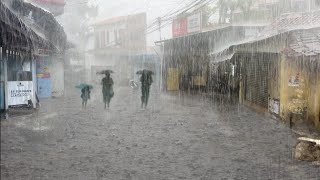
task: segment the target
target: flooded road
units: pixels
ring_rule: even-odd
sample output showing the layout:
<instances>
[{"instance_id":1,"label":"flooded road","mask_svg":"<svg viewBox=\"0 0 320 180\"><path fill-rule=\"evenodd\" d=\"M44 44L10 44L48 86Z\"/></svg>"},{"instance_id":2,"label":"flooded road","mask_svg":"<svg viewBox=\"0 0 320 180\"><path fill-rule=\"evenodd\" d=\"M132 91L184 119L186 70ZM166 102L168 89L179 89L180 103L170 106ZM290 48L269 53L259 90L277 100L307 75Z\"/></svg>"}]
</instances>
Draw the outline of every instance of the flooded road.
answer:
<instances>
[{"instance_id":1,"label":"flooded road","mask_svg":"<svg viewBox=\"0 0 320 180\"><path fill-rule=\"evenodd\" d=\"M305 162L298 162L292 158L292 148L296 142L295 138L287 126L277 121L253 112L246 107L234 105L227 108L221 108L211 101L198 96L182 97L178 95L152 94L149 106L146 110L141 110L139 92L135 92L128 88L121 88L115 91L115 96L112 100L110 110L104 110L99 89L94 92L86 110L81 110L81 103L78 94L63 98L44 100L38 113L32 115L12 118L1 122L1 179L191 179L306 179L315 180L320 179L320 171L318 167Z\"/></svg>"}]
</instances>

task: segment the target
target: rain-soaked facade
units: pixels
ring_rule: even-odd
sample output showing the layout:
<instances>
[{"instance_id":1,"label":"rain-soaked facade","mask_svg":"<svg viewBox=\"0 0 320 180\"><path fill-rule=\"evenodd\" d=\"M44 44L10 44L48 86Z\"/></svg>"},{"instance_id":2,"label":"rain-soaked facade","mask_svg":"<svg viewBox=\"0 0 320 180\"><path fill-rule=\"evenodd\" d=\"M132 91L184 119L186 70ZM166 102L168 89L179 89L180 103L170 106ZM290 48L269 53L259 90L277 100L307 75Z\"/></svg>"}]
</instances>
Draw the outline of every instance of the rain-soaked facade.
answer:
<instances>
[{"instance_id":1,"label":"rain-soaked facade","mask_svg":"<svg viewBox=\"0 0 320 180\"><path fill-rule=\"evenodd\" d=\"M53 15L46 11L29 3L17 0L13 1L6 1L1 3L3 16L2 15L3 25L1 29L4 34L8 31L8 35L2 37L2 57L3 67L8 71L2 71L3 83L7 86L3 86L2 91L5 98L1 98L7 110L9 106L26 105L35 107L38 97L51 97L53 89L57 86L62 87L56 83L51 82L51 78L57 81L63 81L63 78L59 79L63 73L63 67L57 67L57 70L53 69L51 77L50 74L49 67L54 67L55 61L59 62L59 59L63 59L63 52L66 47L66 41L64 31L54 18ZM13 34L11 29L15 29L18 32Z\"/></svg>"},{"instance_id":2,"label":"rain-soaked facade","mask_svg":"<svg viewBox=\"0 0 320 180\"><path fill-rule=\"evenodd\" d=\"M92 0L1 0L0 5L0 108L1 147L0 179L116 179L180 179L195 180L229 179L268 180L273 179L290 180L297 179L316 180L320 178L320 0L185 0L126 0L114 1Z\"/></svg>"},{"instance_id":3,"label":"rain-soaked facade","mask_svg":"<svg viewBox=\"0 0 320 180\"><path fill-rule=\"evenodd\" d=\"M310 123L314 126L319 128L319 111L318 90L319 82L317 82L319 74L319 57L318 46L319 40L317 36L318 28L315 28L319 22L319 11L302 14L297 16L293 13L277 20L269 26L233 26L223 27L219 29L176 38L164 41L163 87L167 90L183 90L196 87L201 87L208 92L217 92L234 96L242 103L253 108L259 112L268 112L285 121L294 121L295 117L299 115L298 119L304 119L304 123ZM304 83L294 85L290 84L290 79L295 77ZM297 61L309 67L313 67L313 69L307 70L303 67L297 68ZM283 31L283 33L267 35L275 28L279 32ZM255 39L260 33L267 37ZM306 18L310 19L309 23L302 20ZM300 27L304 23L306 27ZM291 16L295 16L292 20ZM295 52L293 56L291 52Z\"/></svg>"}]
</instances>

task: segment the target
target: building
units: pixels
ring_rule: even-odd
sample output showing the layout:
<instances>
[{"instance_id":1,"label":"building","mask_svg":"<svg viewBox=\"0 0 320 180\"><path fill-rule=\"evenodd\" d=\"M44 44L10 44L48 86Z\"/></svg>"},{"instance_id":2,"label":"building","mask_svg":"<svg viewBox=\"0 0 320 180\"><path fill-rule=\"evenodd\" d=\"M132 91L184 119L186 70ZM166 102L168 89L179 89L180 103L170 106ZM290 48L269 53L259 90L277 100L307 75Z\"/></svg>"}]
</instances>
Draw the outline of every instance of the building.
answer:
<instances>
[{"instance_id":1,"label":"building","mask_svg":"<svg viewBox=\"0 0 320 180\"><path fill-rule=\"evenodd\" d=\"M319 53L320 41L319 36L320 28L320 15L318 11L300 13L289 13L281 15L268 25L255 27L249 26L227 26L213 30L175 38L168 40L162 41L164 47L163 84L166 90L182 90L187 88L204 87L208 92L213 91L218 91L219 93L238 96L240 103L244 104L261 112L268 112L285 121L294 120L309 124L316 127L320 128L319 89Z\"/></svg>"},{"instance_id":2,"label":"building","mask_svg":"<svg viewBox=\"0 0 320 180\"><path fill-rule=\"evenodd\" d=\"M90 32L88 35L88 40L87 53L85 63L86 71L91 80L99 79L96 76L96 72L103 69L112 69L116 72L117 76L114 78L121 84L125 84L127 85L131 76L132 67L130 66L132 58L135 54L145 52L146 48L146 13L142 13L125 16L117 17L109 19L104 20L93 24Z\"/></svg>"},{"instance_id":3,"label":"building","mask_svg":"<svg viewBox=\"0 0 320 180\"><path fill-rule=\"evenodd\" d=\"M41 82L40 78L48 78L48 74L43 77L39 77L38 60L44 57L54 57L54 54L58 54L62 53L66 47L66 37L62 28L55 20L51 14L29 3L18 0L6 1L1 2L1 29L1 84L1 88L0 93L1 101L1 109L6 111L10 107L25 105L35 105L36 101L36 94L40 96L42 92L39 86Z\"/></svg>"},{"instance_id":4,"label":"building","mask_svg":"<svg viewBox=\"0 0 320 180\"><path fill-rule=\"evenodd\" d=\"M57 22L54 16L62 14L65 4L64 0L32 0L24 1L23 5L20 1L16 1L16 0L12 2L12 8L21 15L30 17L30 21L25 21L30 24L28 25L37 31L42 33L44 38L51 42L56 47L53 49L43 49L39 48L34 51L34 58L36 62L37 86L37 90L39 98L59 97L64 95L64 73L65 50L67 46L66 35L64 31L62 26Z\"/></svg>"},{"instance_id":5,"label":"building","mask_svg":"<svg viewBox=\"0 0 320 180\"><path fill-rule=\"evenodd\" d=\"M223 26L213 30L192 34L163 41L163 52L164 55L162 72L163 76L163 84L165 90L175 90L197 88L207 89L213 86L213 82L209 80L211 76L210 63L212 54L219 52L233 44L241 43L246 40L251 39L259 33L264 28L259 26L233 26L229 25L227 26Z\"/></svg>"},{"instance_id":6,"label":"building","mask_svg":"<svg viewBox=\"0 0 320 180\"><path fill-rule=\"evenodd\" d=\"M320 41L319 37L320 27L320 17L319 11L304 13L294 13L281 16L263 30L259 36L252 40L233 45L213 55L212 60L219 69L228 69L222 72L230 73L231 65L235 65L236 75L234 79L239 86L239 97L240 102L261 112L270 112L284 121L288 121L294 119L303 123L311 124L316 127L320 128L319 117L320 111L319 106L319 65ZM222 81L224 79L217 77Z\"/></svg>"}]
</instances>

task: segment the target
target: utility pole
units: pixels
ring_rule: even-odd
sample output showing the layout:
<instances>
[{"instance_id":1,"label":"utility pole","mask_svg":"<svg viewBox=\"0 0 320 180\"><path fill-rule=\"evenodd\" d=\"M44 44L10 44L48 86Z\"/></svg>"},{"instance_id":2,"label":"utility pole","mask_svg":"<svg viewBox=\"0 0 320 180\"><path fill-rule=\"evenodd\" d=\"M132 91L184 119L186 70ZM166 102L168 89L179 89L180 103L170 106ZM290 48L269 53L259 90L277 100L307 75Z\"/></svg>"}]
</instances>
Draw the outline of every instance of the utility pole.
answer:
<instances>
[{"instance_id":1,"label":"utility pole","mask_svg":"<svg viewBox=\"0 0 320 180\"><path fill-rule=\"evenodd\" d=\"M161 33L161 17L159 17L157 18L158 22L158 25L160 37L160 42L162 40Z\"/></svg>"}]
</instances>

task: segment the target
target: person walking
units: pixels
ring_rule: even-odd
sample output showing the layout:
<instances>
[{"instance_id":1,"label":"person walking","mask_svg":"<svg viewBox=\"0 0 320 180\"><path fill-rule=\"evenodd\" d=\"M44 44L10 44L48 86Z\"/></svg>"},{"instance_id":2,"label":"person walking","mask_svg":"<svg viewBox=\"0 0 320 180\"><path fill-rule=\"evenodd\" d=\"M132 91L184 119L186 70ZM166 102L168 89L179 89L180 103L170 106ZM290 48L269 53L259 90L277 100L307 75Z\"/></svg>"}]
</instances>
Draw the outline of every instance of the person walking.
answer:
<instances>
[{"instance_id":1,"label":"person walking","mask_svg":"<svg viewBox=\"0 0 320 180\"><path fill-rule=\"evenodd\" d=\"M141 108L146 108L148 103L150 90L150 87L153 81L152 76L152 71L143 70L142 73L140 80L141 84L141 90L142 94L141 99Z\"/></svg>"},{"instance_id":2,"label":"person walking","mask_svg":"<svg viewBox=\"0 0 320 180\"><path fill-rule=\"evenodd\" d=\"M86 108L87 104L87 102L90 98L90 92L91 94L90 89L90 87L88 86L86 86L82 88L81 91L82 104L82 108Z\"/></svg>"},{"instance_id":3,"label":"person walking","mask_svg":"<svg viewBox=\"0 0 320 180\"><path fill-rule=\"evenodd\" d=\"M106 72L104 77L101 82L102 86L102 90L104 106L105 110L108 106L108 109L110 104L111 99L114 95L113 86L114 83L112 78L111 77L110 72Z\"/></svg>"}]
</instances>

